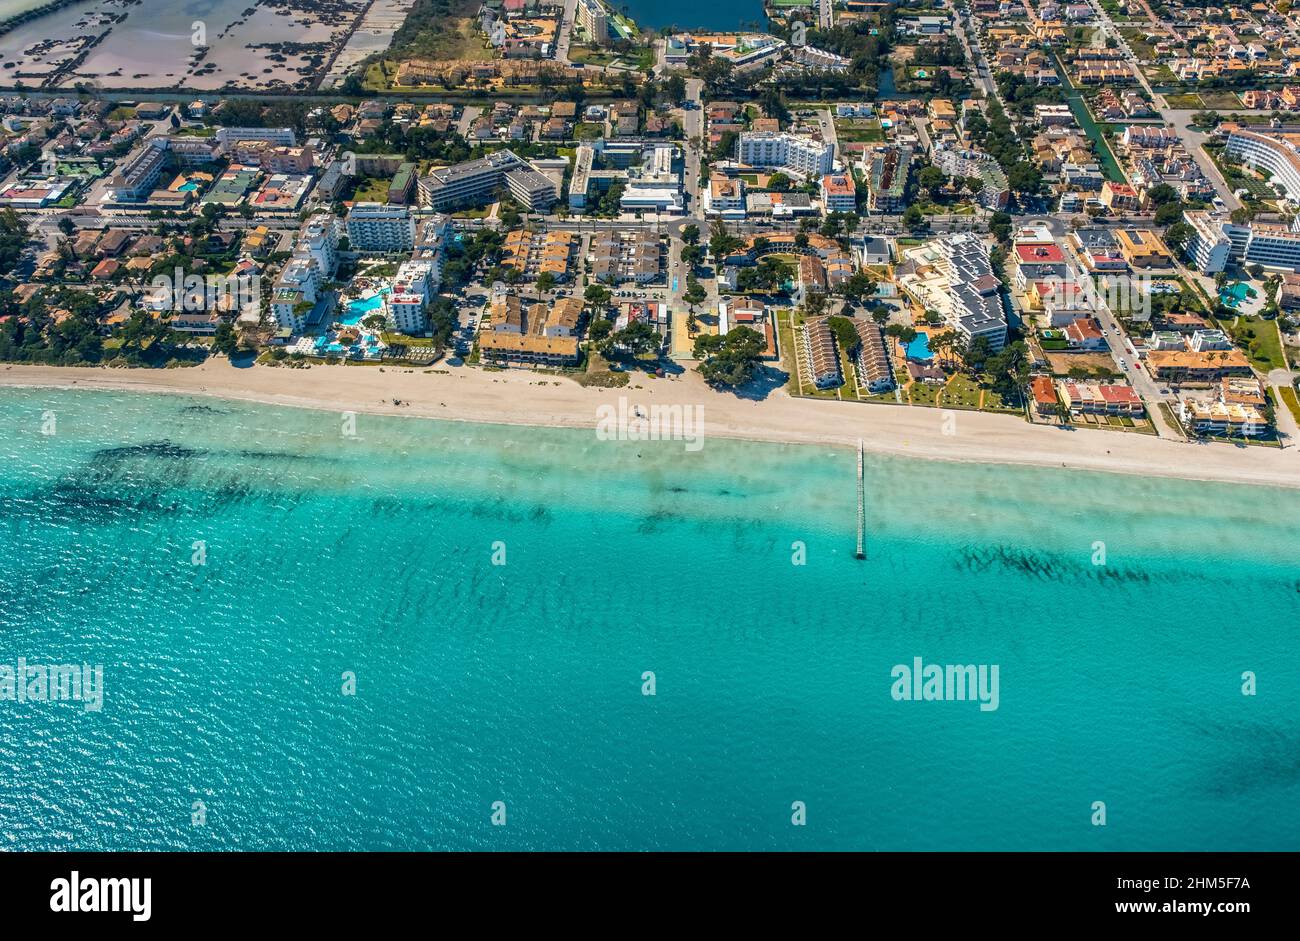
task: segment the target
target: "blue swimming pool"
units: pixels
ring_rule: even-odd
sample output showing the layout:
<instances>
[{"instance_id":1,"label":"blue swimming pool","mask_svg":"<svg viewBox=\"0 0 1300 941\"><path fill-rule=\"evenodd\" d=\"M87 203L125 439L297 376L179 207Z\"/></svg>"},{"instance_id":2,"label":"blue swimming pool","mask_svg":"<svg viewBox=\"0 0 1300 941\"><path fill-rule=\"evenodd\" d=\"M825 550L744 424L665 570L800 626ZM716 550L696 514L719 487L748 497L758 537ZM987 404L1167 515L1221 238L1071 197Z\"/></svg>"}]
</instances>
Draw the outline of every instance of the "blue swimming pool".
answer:
<instances>
[{"instance_id":1,"label":"blue swimming pool","mask_svg":"<svg viewBox=\"0 0 1300 941\"><path fill-rule=\"evenodd\" d=\"M1236 308L1248 297L1255 297L1255 291L1245 282L1238 281L1223 287L1219 295L1220 302L1229 307Z\"/></svg>"},{"instance_id":2,"label":"blue swimming pool","mask_svg":"<svg viewBox=\"0 0 1300 941\"><path fill-rule=\"evenodd\" d=\"M364 317L382 307L383 301L382 295L391 290L386 288L367 298L349 301L345 306L343 313L338 316L337 321L345 325L357 325Z\"/></svg>"},{"instance_id":3,"label":"blue swimming pool","mask_svg":"<svg viewBox=\"0 0 1300 941\"><path fill-rule=\"evenodd\" d=\"M918 332L915 338L906 346L906 358L922 362L926 362L932 359L934 355L929 346L928 341L928 335L922 332Z\"/></svg>"}]
</instances>

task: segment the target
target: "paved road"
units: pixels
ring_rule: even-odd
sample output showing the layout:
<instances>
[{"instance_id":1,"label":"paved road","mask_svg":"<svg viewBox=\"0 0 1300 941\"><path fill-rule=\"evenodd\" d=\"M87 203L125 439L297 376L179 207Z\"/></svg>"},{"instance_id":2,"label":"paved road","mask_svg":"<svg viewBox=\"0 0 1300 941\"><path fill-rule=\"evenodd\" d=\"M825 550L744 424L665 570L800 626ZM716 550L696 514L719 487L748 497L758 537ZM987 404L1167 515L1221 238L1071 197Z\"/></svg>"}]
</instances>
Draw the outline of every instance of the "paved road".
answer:
<instances>
[{"instance_id":1,"label":"paved road","mask_svg":"<svg viewBox=\"0 0 1300 941\"><path fill-rule=\"evenodd\" d=\"M484 108L476 106L465 106L462 111L462 115L457 125L457 132L463 138L468 139L471 124L483 113Z\"/></svg>"},{"instance_id":2,"label":"paved road","mask_svg":"<svg viewBox=\"0 0 1300 941\"><path fill-rule=\"evenodd\" d=\"M1290 410L1278 394L1278 403L1275 409L1275 423L1278 431L1283 440L1284 447L1293 447L1300 442L1300 428ZM1298 373L1292 370L1280 369L1274 369L1267 376L1267 384L1274 389L1293 388Z\"/></svg>"},{"instance_id":3,"label":"paved road","mask_svg":"<svg viewBox=\"0 0 1300 941\"><path fill-rule=\"evenodd\" d=\"M1160 402L1173 403L1173 397L1166 394L1144 369L1136 351L1100 292L1097 297L1096 318L1102 327L1109 351L1125 377L1129 380L1143 401L1148 415L1159 437L1182 441L1186 439L1167 419L1158 406ZM1086 270L1073 245L1068 240L1062 239L1078 270Z\"/></svg>"},{"instance_id":4,"label":"paved road","mask_svg":"<svg viewBox=\"0 0 1300 941\"><path fill-rule=\"evenodd\" d=\"M822 131L823 139L830 142L833 146L833 156L837 159L842 159L833 113L828 107L817 111L819 125Z\"/></svg>"},{"instance_id":5,"label":"paved road","mask_svg":"<svg viewBox=\"0 0 1300 941\"><path fill-rule=\"evenodd\" d=\"M1157 95L1142 70L1140 61L1107 13L1097 0L1087 0L1098 18L1099 25L1103 32L1116 41L1117 46L1136 74L1137 79L1152 101L1156 103L1156 107L1160 108L1164 103L1162 96Z\"/></svg>"},{"instance_id":6,"label":"paved road","mask_svg":"<svg viewBox=\"0 0 1300 941\"><path fill-rule=\"evenodd\" d=\"M705 146L702 101L703 80L692 78L686 81L687 96L686 103L689 107L681 110L685 140L685 163L683 173L687 212L694 217L703 218L703 202L701 190L701 148Z\"/></svg>"},{"instance_id":7,"label":"paved road","mask_svg":"<svg viewBox=\"0 0 1300 941\"><path fill-rule=\"evenodd\" d=\"M567 62L569 48L571 41L571 35L576 23L576 12L577 0L564 0L562 18L558 28L558 35L554 59L562 64Z\"/></svg>"},{"instance_id":8,"label":"paved road","mask_svg":"<svg viewBox=\"0 0 1300 941\"><path fill-rule=\"evenodd\" d=\"M1161 114L1175 129L1178 135L1205 175L1210 180L1229 211L1240 208L1243 204L1233 193L1231 188L1214 162L1205 151L1203 146L1209 135L1191 127L1191 116L1197 112L1186 110L1162 109Z\"/></svg>"},{"instance_id":9,"label":"paved road","mask_svg":"<svg viewBox=\"0 0 1300 941\"><path fill-rule=\"evenodd\" d=\"M959 18L961 28L956 32L965 51L966 58L975 65L977 81L989 97L997 97L997 90L989 69L988 64L979 45L974 23L970 12L966 9Z\"/></svg>"}]
</instances>

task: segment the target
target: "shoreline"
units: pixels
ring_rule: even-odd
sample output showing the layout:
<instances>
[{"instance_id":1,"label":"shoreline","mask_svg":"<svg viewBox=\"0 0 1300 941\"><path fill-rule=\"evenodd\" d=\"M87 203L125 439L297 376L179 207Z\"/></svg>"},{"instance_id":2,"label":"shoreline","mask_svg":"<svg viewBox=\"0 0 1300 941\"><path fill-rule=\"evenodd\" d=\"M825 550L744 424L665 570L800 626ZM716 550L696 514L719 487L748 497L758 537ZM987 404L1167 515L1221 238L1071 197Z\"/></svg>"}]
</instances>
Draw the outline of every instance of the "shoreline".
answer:
<instances>
[{"instance_id":1,"label":"shoreline","mask_svg":"<svg viewBox=\"0 0 1300 941\"><path fill-rule=\"evenodd\" d=\"M182 369L142 369L6 364L0 367L1 388L46 388L202 396L284 407L477 423L595 429L599 406L616 406L621 396L632 406L703 406L703 439L710 436L785 444L854 447L860 437L869 453L955 462L1034 466L1155 477L1300 488L1300 449L1180 443L1143 435L1092 429L1065 430L1029 423L1019 416L934 408L798 399L775 387L761 401L712 390L692 371L672 380L637 376L624 388L586 388L564 377L518 370L491 372L464 366L433 366L438 372L425 374L422 368L314 365L308 369L260 366L235 367L224 359ZM953 416L952 433L945 434L945 418Z\"/></svg>"}]
</instances>

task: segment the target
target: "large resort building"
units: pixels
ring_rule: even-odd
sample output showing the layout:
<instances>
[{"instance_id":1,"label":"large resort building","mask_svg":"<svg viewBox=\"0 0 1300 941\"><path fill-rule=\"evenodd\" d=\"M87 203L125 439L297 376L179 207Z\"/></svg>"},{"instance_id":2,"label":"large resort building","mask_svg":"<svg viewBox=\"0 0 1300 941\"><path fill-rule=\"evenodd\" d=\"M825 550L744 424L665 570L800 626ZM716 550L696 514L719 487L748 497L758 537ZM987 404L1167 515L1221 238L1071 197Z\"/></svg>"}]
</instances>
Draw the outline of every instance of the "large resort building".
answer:
<instances>
[{"instance_id":1,"label":"large resort building","mask_svg":"<svg viewBox=\"0 0 1300 941\"><path fill-rule=\"evenodd\" d=\"M498 298L489 308L490 324L480 332L478 340L481 357L489 362L558 367L570 366L578 362L580 355L577 337L584 311L582 299L570 297L559 299L549 307L544 302L529 302L512 293Z\"/></svg>"},{"instance_id":2,"label":"large resort building","mask_svg":"<svg viewBox=\"0 0 1300 941\"><path fill-rule=\"evenodd\" d=\"M1235 126L1230 132L1227 143L1226 152L1229 156L1239 158L1248 166L1262 168L1268 171L1274 184L1282 187L1288 200L1300 203L1300 154L1297 150L1295 141L1300 135L1268 135Z\"/></svg>"},{"instance_id":3,"label":"large resort building","mask_svg":"<svg viewBox=\"0 0 1300 941\"><path fill-rule=\"evenodd\" d=\"M627 281L643 284L658 281L661 277L663 251L659 237L655 232L643 230L626 230L622 232L604 230L593 234L591 238L588 259L591 264L591 275L596 281L611 284Z\"/></svg>"},{"instance_id":4,"label":"large resort building","mask_svg":"<svg viewBox=\"0 0 1300 941\"><path fill-rule=\"evenodd\" d=\"M578 0L576 9L577 23L585 32L588 43L601 44L609 41L608 17L601 0Z\"/></svg>"},{"instance_id":5,"label":"large resort building","mask_svg":"<svg viewBox=\"0 0 1300 941\"><path fill-rule=\"evenodd\" d=\"M442 211L447 211L480 205L493 201L499 191L504 190L529 211L546 211L558 200L558 194L552 181L510 150L501 150L482 158L432 170L418 182L420 204Z\"/></svg>"},{"instance_id":6,"label":"large resort building","mask_svg":"<svg viewBox=\"0 0 1300 941\"><path fill-rule=\"evenodd\" d=\"M272 290L269 312L279 327L298 333L304 329L326 299L321 287L334 277L338 262L339 226L337 219L328 213L320 213L306 220L301 227L293 255L285 265Z\"/></svg>"},{"instance_id":7,"label":"large resort building","mask_svg":"<svg viewBox=\"0 0 1300 941\"><path fill-rule=\"evenodd\" d=\"M155 137L147 141L121 165L120 169L108 179L106 186L106 199L111 202L122 203L139 201L151 192L161 173L168 156L169 142L167 138Z\"/></svg>"},{"instance_id":8,"label":"large resort building","mask_svg":"<svg viewBox=\"0 0 1300 941\"><path fill-rule=\"evenodd\" d=\"M548 275L556 282L565 282L573 278L576 250L580 241L575 233L562 230L553 230L546 232L534 232L523 229L516 229L508 233L503 243L501 265L512 268L527 280L535 280L544 274Z\"/></svg>"},{"instance_id":9,"label":"large resort building","mask_svg":"<svg viewBox=\"0 0 1300 941\"><path fill-rule=\"evenodd\" d=\"M964 233L940 240L937 245L947 273L949 306L946 315L948 323L970 343L981 337L987 340L991 352L1000 351L1006 343L1007 323L1000 282L992 271L988 247L979 236Z\"/></svg>"},{"instance_id":10,"label":"large resort building","mask_svg":"<svg viewBox=\"0 0 1300 941\"><path fill-rule=\"evenodd\" d=\"M1300 270L1300 224L1293 224L1291 229L1281 225L1261 223L1239 224L1231 222L1227 216L1202 210L1188 210L1183 216L1193 232L1187 243L1187 254L1197 269L1204 273L1212 275L1225 270L1232 263L1253 265L1295 272Z\"/></svg>"},{"instance_id":11,"label":"large resort building","mask_svg":"<svg viewBox=\"0 0 1300 941\"><path fill-rule=\"evenodd\" d=\"M742 132L737 139L737 159L739 163L750 167L791 171L805 178L819 178L832 172L834 168L834 146L830 143L789 133L769 132Z\"/></svg>"},{"instance_id":12,"label":"large resort building","mask_svg":"<svg viewBox=\"0 0 1300 941\"><path fill-rule=\"evenodd\" d=\"M1006 208L1010 197L1010 189L1007 177L995 159L989 155L976 151L944 146L935 146L931 156L933 165L955 179L976 178L982 180L982 187L976 196L976 201L986 209L1001 210Z\"/></svg>"},{"instance_id":13,"label":"large resort building","mask_svg":"<svg viewBox=\"0 0 1300 941\"><path fill-rule=\"evenodd\" d=\"M414 243L416 221L406 206L369 202L353 203L347 215L345 225L350 245L355 251L389 253L412 250Z\"/></svg>"}]
</instances>

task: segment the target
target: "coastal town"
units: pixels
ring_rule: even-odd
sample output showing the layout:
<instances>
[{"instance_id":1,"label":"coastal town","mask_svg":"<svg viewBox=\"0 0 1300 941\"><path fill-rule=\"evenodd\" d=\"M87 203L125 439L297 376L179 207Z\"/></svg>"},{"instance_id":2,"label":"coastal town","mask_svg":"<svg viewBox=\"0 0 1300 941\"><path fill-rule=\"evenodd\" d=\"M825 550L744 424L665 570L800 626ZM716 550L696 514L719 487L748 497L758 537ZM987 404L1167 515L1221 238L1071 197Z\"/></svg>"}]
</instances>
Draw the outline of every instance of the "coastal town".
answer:
<instances>
[{"instance_id":1,"label":"coastal town","mask_svg":"<svg viewBox=\"0 0 1300 941\"><path fill-rule=\"evenodd\" d=\"M420 1L386 5L338 4L314 13L259 4L239 14L240 28L272 11L309 18L311 42L265 43L234 47L191 43L173 73L117 73L100 63L107 42L37 39L29 13L1 24L0 361L11 365L183 370L221 359L273 375L289 394L306 370L379 370L429 378L482 373L601 389L648 388L694 376L720 396L856 403L865 429L885 410L975 412L1086 434L1285 450L1300 438L1300 18L1283 3L1212 9L1179 2L769 0L764 29L713 32L647 25L602 0ZM89 36L99 14L54 3L46 16ZM212 21L213 38L236 27ZM250 51L274 64L255 70Z\"/></svg>"}]
</instances>

